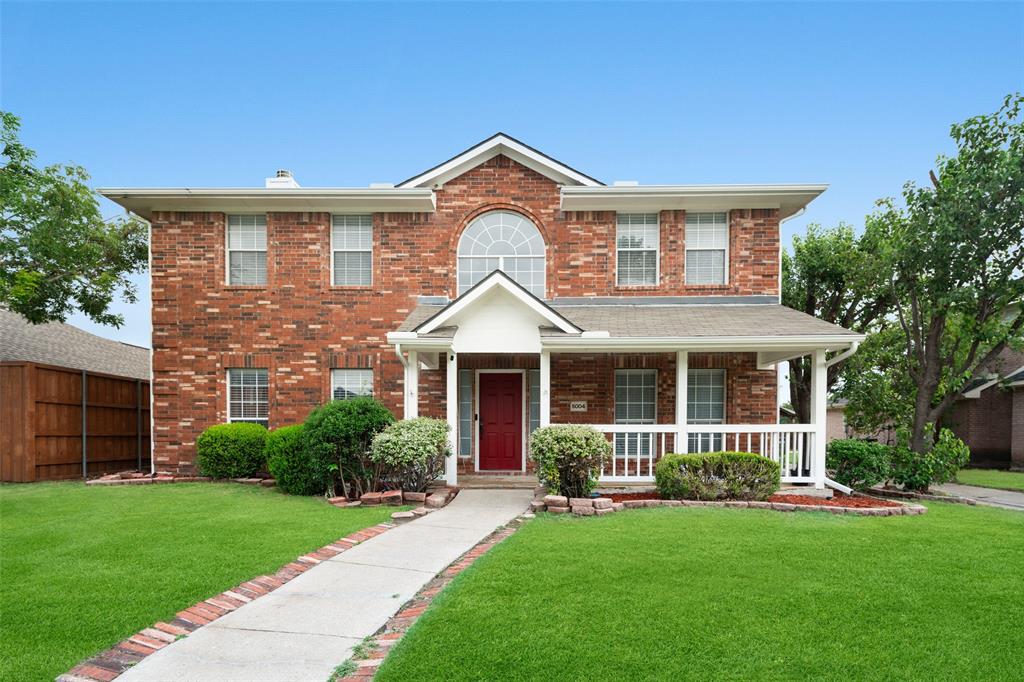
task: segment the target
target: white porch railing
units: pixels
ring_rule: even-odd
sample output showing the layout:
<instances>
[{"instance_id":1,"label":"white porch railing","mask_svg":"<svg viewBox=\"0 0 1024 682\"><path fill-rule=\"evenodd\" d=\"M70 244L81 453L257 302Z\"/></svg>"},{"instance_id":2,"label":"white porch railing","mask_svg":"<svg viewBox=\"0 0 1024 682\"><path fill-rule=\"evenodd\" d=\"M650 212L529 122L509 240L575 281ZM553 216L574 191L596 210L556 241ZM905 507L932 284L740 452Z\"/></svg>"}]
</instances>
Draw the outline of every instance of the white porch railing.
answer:
<instances>
[{"instance_id":1,"label":"white porch railing","mask_svg":"<svg viewBox=\"0 0 1024 682\"><path fill-rule=\"evenodd\" d=\"M593 426L607 435L613 446L613 457L603 468L600 481L604 483L640 483L654 481L654 465L666 453L710 452L728 450L757 453L780 463L782 483L814 483L815 457L819 450L815 446L815 426L804 424L717 425L687 425L682 431L675 424L634 425L615 424Z\"/></svg>"}]
</instances>

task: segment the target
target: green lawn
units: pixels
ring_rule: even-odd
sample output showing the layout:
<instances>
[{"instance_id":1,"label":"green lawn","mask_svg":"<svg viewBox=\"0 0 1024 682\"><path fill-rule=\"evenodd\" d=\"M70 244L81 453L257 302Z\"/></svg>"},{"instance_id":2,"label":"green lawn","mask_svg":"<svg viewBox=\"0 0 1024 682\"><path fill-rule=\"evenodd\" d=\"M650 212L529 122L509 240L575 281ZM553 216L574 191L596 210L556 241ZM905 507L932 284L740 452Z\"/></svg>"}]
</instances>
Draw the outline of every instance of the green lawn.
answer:
<instances>
[{"instance_id":1,"label":"green lawn","mask_svg":"<svg viewBox=\"0 0 1024 682\"><path fill-rule=\"evenodd\" d=\"M889 518L721 509L661 508L583 519L540 515L457 578L396 647L378 674L378 682L423 679L470 680L498 679L621 680L657 679L1018 680L1024 677L1024 513L933 503L924 516Z\"/></svg>"},{"instance_id":2,"label":"green lawn","mask_svg":"<svg viewBox=\"0 0 1024 682\"><path fill-rule=\"evenodd\" d=\"M1024 472L1014 472L985 469L962 469L957 476L958 482L969 485L1024 491Z\"/></svg>"},{"instance_id":3,"label":"green lawn","mask_svg":"<svg viewBox=\"0 0 1024 682\"><path fill-rule=\"evenodd\" d=\"M255 576L274 571L297 556L352 532L386 519L394 509L337 509L317 499L289 497L270 490L235 484L185 484L86 488L82 483L0 485L0 680L51 680L80 661L156 621L173 617L180 609Z\"/></svg>"}]
</instances>

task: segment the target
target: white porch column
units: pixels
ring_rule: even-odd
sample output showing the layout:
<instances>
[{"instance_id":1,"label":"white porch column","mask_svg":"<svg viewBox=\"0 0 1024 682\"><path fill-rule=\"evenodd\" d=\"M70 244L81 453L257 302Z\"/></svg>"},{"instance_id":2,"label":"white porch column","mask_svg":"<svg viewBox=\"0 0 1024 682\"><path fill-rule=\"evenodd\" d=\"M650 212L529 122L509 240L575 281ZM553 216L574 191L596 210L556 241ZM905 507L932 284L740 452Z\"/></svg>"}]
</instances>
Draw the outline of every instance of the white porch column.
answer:
<instances>
[{"instance_id":1,"label":"white porch column","mask_svg":"<svg viewBox=\"0 0 1024 682\"><path fill-rule=\"evenodd\" d=\"M676 364L676 396L675 407L676 429L676 441L674 451L678 453L685 453L688 449L687 420L688 380L688 351L677 351Z\"/></svg>"},{"instance_id":2,"label":"white porch column","mask_svg":"<svg viewBox=\"0 0 1024 682\"><path fill-rule=\"evenodd\" d=\"M550 425L550 351L546 350L542 350L540 354L540 405L539 426L544 427Z\"/></svg>"},{"instance_id":3,"label":"white porch column","mask_svg":"<svg viewBox=\"0 0 1024 682\"><path fill-rule=\"evenodd\" d=\"M814 428L814 436L812 474L814 481L815 488L823 489L825 477L825 457L827 406L827 378L826 353L824 349L812 351L811 358L811 423Z\"/></svg>"},{"instance_id":4,"label":"white porch column","mask_svg":"<svg viewBox=\"0 0 1024 682\"><path fill-rule=\"evenodd\" d=\"M447 420L450 427L449 434L449 442L450 454L446 460L445 477L448 485L457 485L457 457L458 435L458 375L457 354L450 349L447 353L446 400L446 406Z\"/></svg>"},{"instance_id":5,"label":"white porch column","mask_svg":"<svg viewBox=\"0 0 1024 682\"><path fill-rule=\"evenodd\" d=\"M418 417L418 381L419 371L418 352L411 349L408 353L407 363L405 367L404 418L409 419Z\"/></svg>"}]
</instances>

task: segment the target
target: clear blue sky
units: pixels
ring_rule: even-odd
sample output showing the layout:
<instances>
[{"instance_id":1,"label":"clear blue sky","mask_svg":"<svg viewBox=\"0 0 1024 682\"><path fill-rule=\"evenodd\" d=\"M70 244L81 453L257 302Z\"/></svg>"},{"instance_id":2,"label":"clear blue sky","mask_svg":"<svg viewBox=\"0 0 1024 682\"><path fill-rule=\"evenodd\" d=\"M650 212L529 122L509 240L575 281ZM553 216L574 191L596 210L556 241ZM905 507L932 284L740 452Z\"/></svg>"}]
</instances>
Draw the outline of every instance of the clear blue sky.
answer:
<instances>
[{"instance_id":1,"label":"clear blue sky","mask_svg":"<svg viewBox=\"0 0 1024 682\"><path fill-rule=\"evenodd\" d=\"M860 224L877 197L897 194L904 180L924 179L937 154L950 150L949 123L996 109L1005 93L1024 88L1024 5L987 3L731 4L398 4L26 3L0 2L0 106L23 117L23 138L44 163L75 162L88 168L96 186L259 186L275 168L291 168L304 186L360 186L379 181L402 181L500 129L601 180L632 179L647 183L825 182L832 187L806 214L785 226L785 242L811 222ZM124 306L128 324L120 330L71 321L102 335L149 346L147 290L137 306Z\"/></svg>"}]
</instances>

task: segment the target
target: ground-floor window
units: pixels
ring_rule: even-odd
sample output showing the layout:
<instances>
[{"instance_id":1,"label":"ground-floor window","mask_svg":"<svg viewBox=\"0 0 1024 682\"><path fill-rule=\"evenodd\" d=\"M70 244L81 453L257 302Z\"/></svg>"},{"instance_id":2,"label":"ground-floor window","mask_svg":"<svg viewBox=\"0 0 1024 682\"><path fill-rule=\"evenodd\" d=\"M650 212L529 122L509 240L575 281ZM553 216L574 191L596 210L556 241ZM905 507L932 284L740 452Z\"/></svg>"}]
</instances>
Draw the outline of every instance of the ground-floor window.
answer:
<instances>
[{"instance_id":1,"label":"ground-floor window","mask_svg":"<svg viewBox=\"0 0 1024 682\"><path fill-rule=\"evenodd\" d=\"M723 424L725 420L725 369L689 369L688 374L687 424ZM722 450L723 445L723 434L689 434L688 452L710 452Z\"/></svg>"},{"instance_id":2,"label":"ground-floor window","mask_svg":"<svg viewBox=\"0 0 1024 682\"><path fill-rule=\"evenodd\" d=\"M459 369L458 374L458 425L459 455L463 457L469 457L472 455L473 395L474 369Z\"/></svg>"},{"instance_id":3,"label":"ground-floor window","mask_svg":"<svg viewBox=\"0 0 1024 682\"><path fill-rule=\"evenodd\" d=\"M616 370L615 375L615 423L620 424L654 424L656 417L656 400L657 370ZM654 434L621 433L615 435L615 458L646 457L651 454Z\"/></svg>"},{"instance_id":4,"label":"ground-floor window","mask_svg":"<svg viewBox=\"0 0 1024 682\"><path fill-rule=\"evenodd\" d=\"M264 369L246 369L228 369L228 421L233 422L253 422L268 426L269 388L268 370Z\"/></svg>"},{"instance_id":5,"label":"ground-floor window","mask_svg":"<svg viewBox=\"0 0 1024 682\"><path fill-rule=\"evenodd\" d=\"M345 400L360 396L373 396L373 373L371 369L331 369L331 392L333 400Z\"/></svg>"}]
</instances>

